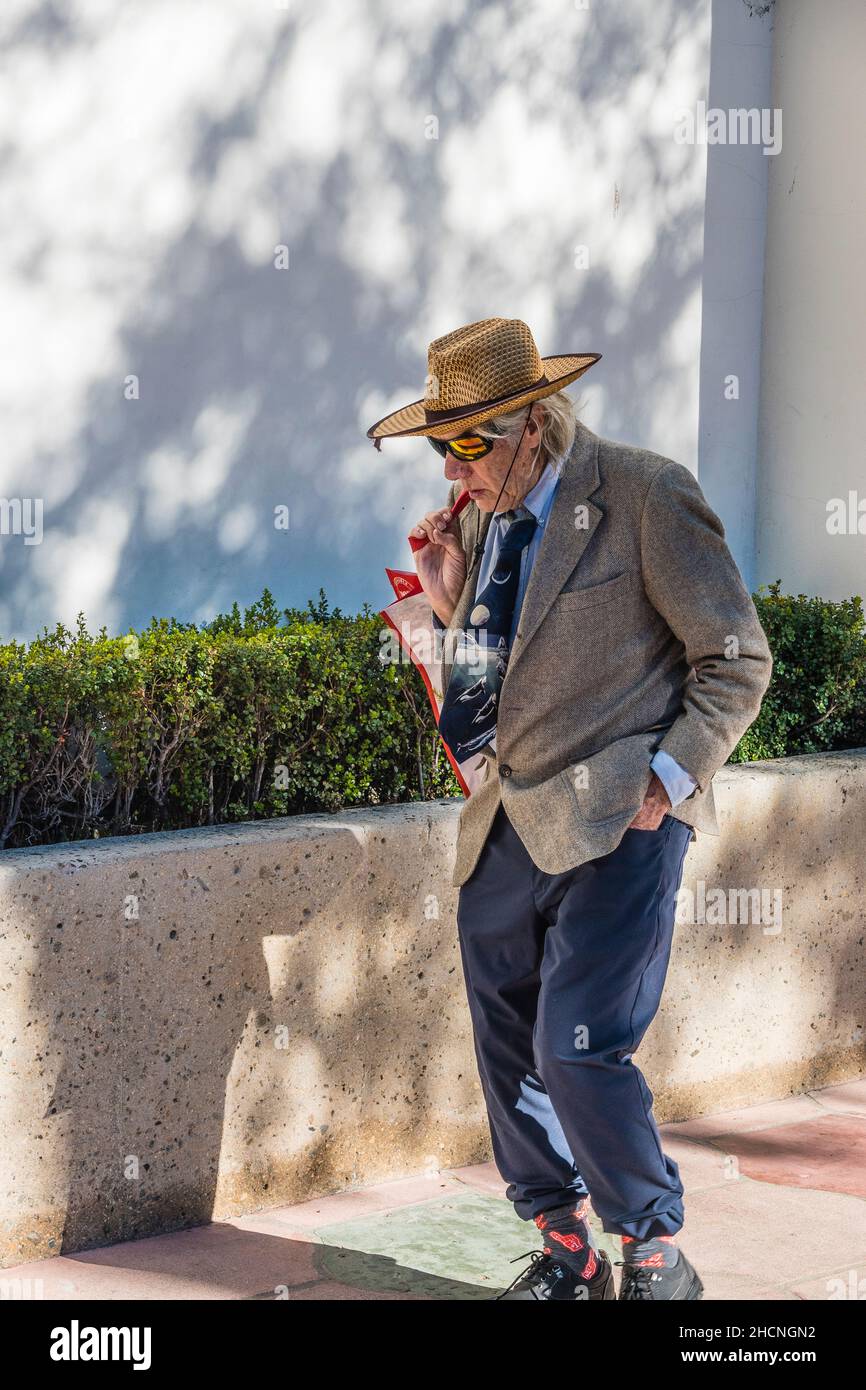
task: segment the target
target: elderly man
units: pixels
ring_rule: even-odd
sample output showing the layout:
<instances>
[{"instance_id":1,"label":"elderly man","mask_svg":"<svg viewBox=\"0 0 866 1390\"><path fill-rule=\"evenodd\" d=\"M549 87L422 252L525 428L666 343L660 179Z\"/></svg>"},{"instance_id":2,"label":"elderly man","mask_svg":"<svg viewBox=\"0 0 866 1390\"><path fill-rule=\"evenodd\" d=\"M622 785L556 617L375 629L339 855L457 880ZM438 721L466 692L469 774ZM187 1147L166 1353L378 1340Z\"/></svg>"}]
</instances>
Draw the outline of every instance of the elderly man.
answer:
<instances>
[{"instance_id":1,"label":"elderly man","mask_svg":"<svg viewBox=\"0 0 866 1390\"><path fill-rule=\"evenodd\" d=\"M430 543L416 551L417 573L444 635L444 671L439 730L455 757L483 756L486 776L461 810L453 883L460 887L456 924L495 1161L519 1216L540 1228L545 1242L501 1298L589 1301L616 1297L610 1261L597 1246L587 1218L590 1199L605 1231L622 1237L621 1300L701 1298L702 1281L674 1238L684 1222L683 1193L677 1163L663 1152L648 1085L632 1058L661 1001L684 859L696 829L718 834L711 781L760 709L772 665L765 634L724 539L723 527L688 469L654 453L599 438L576 419L565 387L598 361L598 353L541 358L529 328L519 320L489 319L463 327L429 345L427 395L371 426L370 438L424 434L444 459L449 505L426 514L413 530ZM471 499L456 518L451 510L464 489Z\"/></svg>"}]
</instances>

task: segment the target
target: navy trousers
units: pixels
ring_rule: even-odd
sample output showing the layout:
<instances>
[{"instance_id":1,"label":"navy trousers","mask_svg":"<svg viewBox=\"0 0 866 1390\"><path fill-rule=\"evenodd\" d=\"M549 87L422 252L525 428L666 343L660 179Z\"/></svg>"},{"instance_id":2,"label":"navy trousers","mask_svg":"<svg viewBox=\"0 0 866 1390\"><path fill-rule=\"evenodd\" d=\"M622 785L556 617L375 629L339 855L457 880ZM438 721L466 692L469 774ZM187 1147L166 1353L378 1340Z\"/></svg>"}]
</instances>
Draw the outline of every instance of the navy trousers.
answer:
<instances>
[{"instance_id":1,"label":"navy trousers","mask_svg":"<svg viewBox=\"0 0 866 1390\"><path fill-rule=\"evenodd\" d=\"M474 872L459 890L457 925L478 1067L488 1115L495 1161L517 1213L528 1221L544 1210L589 1195L605 1231L638 1238L674 1234L683 1225L683 1190L677 1163L663 1153L652 1109L652 1093L632 1057L659 1006L670 954L678 889L692 829L668 814L655 832L629 829L613 852L557 875L536 868L501 804Z\"/></svg>"}]
</instances>

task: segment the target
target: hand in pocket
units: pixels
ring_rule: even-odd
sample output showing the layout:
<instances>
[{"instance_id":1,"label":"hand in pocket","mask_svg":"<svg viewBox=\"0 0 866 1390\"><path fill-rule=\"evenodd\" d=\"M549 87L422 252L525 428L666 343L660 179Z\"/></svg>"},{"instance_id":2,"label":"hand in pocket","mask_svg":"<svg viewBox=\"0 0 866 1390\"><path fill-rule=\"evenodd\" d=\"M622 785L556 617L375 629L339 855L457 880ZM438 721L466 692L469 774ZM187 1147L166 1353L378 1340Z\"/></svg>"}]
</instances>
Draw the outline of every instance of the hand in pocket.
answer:
<instances>
[{"instance_id":1,"label":"hand in pocket","mask_svg":"<svg viewBox=\"0 0 866 1390\"><path fill-rule=\"evenodd\" d=\"M632 829L653 831L659 828L665 816L671 810L671 802L663 784L655 772L653 772L650 781L642 806L628 828Z\"/></svg>"}]
</instances>

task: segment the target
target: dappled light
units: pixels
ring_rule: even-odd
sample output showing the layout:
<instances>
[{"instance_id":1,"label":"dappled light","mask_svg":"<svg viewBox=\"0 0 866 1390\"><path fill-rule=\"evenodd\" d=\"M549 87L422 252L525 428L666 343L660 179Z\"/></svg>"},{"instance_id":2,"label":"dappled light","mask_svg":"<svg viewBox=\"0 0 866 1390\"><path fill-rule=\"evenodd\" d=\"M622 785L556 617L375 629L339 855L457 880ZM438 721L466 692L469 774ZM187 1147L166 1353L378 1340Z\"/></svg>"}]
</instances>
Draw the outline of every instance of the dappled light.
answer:
<instances>
[{"instance_id":1,"label":"dappled light","mask_svg":"<svg viewBox=\"0 0 866 1390\"><path fill-rule=\"evenodd\" d=\"M542 352L602 351L597 377L576 393L590 427L652 445L695 470L705 147L677 144L671 136L677 113L706 94L710 13L705 1L591 8L448 3L344 5L335 0L242 5L153 0L141 7L72 0L62 7L8 4L3 21L6 241L3 258L4 440L0 492L45 499L43 544L4 543L0 632L22 637L84 609L90 625L120 632L157 614L201 621L270 587L280 602L302 604L320 588L349 611L383 599L382 559L405 564L408 526L446 490L440 467L421 440L394 441L377 455L363 433L374 418L423 392L425 343L454 324L501 313L530 321ZM273 526L277 506L290 509L288 531ZM278 246L288 248L288 268L274 265Z\"/></svg>"}]
</instances>

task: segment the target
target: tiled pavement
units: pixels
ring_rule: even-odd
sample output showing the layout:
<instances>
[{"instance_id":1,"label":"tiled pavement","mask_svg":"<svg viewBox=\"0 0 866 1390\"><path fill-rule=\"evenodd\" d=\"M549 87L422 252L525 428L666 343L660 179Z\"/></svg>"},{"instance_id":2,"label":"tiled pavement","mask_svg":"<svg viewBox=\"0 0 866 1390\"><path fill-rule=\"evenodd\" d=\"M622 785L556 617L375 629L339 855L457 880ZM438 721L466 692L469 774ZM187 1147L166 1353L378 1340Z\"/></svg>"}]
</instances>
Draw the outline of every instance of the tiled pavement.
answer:
<instances>
[{"instance_id":1,"label":"tiled pavement","mask_svg":"<svg viewBox=\"0 0 866 1390\"><path fill-rule=\"evenodd\" d=\"M180 1232L0 1270L0 1282L30 1279L35 1296L48 1299L305 1300L485 1300L509 1283L526 1261L512 1259L541 1246L537 1230L516 1217L494 1165L486 1164L387 1183ZM814 1300L866 1297L866 1084L866 1078L787 1099L662 1127L664 1149L678 1162L686 1191L686 1222L680 1242L704 1279L705 1299ZM618 1242L595 1225L600 1241L618 1259Z\"/></svg>"}]
</instances>

